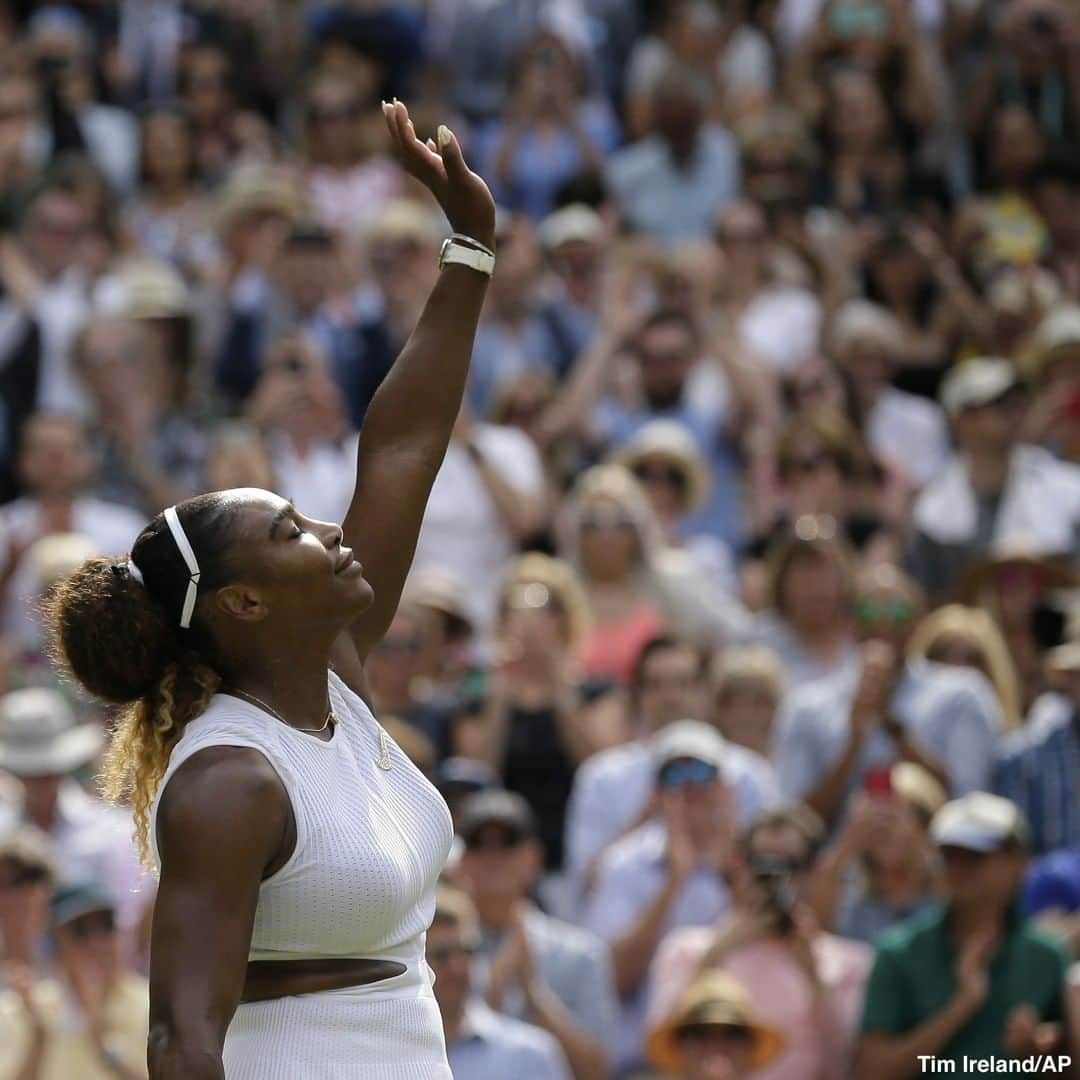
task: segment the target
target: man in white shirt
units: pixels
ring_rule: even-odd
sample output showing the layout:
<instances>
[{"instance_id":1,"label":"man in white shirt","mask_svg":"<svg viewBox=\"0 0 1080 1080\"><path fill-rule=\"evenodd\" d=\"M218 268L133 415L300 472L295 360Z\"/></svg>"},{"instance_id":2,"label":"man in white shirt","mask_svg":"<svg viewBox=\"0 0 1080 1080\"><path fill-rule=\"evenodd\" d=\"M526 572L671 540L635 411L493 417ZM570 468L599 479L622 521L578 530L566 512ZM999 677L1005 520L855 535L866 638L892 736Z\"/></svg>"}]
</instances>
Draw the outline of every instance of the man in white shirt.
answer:
<instances>
[{"instance_id":1,"label":"man in white shirt","mask_svg":"<svg viewBox=\"0 0 1080 1080\"><path fill-rule=\"evenodd\" d=\"M539 453L527 435L514 428L474 422L463 412L432 490L422 524L412 571L434 566L449 571L466 584L469 615L482 635L493 626L499 583L498 571L541 523L544 499L544 480Z\"/></svg>"},{"instance_id":2,"label":"man in white shirt","mask_svg":"<svg viewBox=\"0 0 1080 1080\"><path fill-rule=\"evenodd\" d=\"M692 643L670 636L661 636L646 644L634 672L633 691L641 739L598 753L583 763L577 772L568 807L566 843L569 873L578 896L588 891L602 855L616 840L656 815L653 764L651 754L651 737L686 717L705 716L705 681L701 652ZM744 824L779 802L778 786L771 766L763 757L723 739L723 778L733 792L740 822Z\"/></svg>"},{"instance_id":3,"label":"man in white shirt","mask_svg":"<svg viewBox=\"0 0 1080 1080\"><path fill-rule=\"evenodd\" d=\"M1074 558L1080 555L1080 466L1060 461L1044 448L1017 443L1027 402L1015 367L1006 359L984 357L964 362L951 372L941 388L941 401L951 420L958 451L921 494L914 507L909 559L912 572L931 596L939 596L951 589L974 557L992 548L1020 544L1037 552Z\"/></svg>"}]
</instances>

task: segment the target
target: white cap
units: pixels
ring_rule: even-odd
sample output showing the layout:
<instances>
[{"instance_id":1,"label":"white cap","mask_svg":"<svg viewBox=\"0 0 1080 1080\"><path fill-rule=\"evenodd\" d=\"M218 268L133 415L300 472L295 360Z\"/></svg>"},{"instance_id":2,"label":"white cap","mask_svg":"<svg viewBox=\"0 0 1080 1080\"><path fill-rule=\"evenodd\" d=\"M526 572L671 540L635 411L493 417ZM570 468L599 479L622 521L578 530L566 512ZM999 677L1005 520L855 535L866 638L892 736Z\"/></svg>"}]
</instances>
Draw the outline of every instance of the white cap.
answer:
<instances>
[{"instance_id":1,"label":"white cap","mask_svg":"<svg viewBox=\"0 0 1080 1080\"><path fill-rule=\"evenodd\" d=\"M724 741L715 729L709 725L695 720L680 720L661 729L653 738L651 747L654 770L658 771L671 761L686 758L705 762L721 769L724 756Z\"/></svg>"},{"instance_id":2,"label":"white cap","mask_svg":"<svg viewBox=\"0 0 1080 1080\"><path fill-rule=\"evenodd\" d=\"M1048 354L1067 349L1080 349L1080 305L1064 305L1047 314L1038 325L1034 338L1035 349L1044 359Z\"/></svg>"},{"instance_id":3,"label":"white cap","mask_svg":"<svg viewBox=\"0 0 1080 1080\"><path fill-rule=\"evenodd\" d=\"M604 231L604 224L598 213L586 204L575 203L556 210L546 217L539 228L539 240L545 250L552 251L567 243L576 242L591 242L600 238Z\"/></svg>"},{"instance_id":4,"label":"white cap","mask_svg":"<svg viewBox=\"0 0 1080 1080\"><path fill-rule=\"evenodd\" d=\"M948 803L940 809L931 822L930 835L936 845L961 848L984 853L995 851L1007 845L1027 846L1027 827L1020 809L1012 801L981 791L976 791Z\"/></svg>"},{"instance_id":5,"label":"white cap","mask_svg":"<svg viewBox=\"0 0 1080 1080\"><path fill-rule=\"evenodd\" d=\"M955 416L967 409L983 406L1000 398L1011 389L1019 384L1019 374L1011 362L1003 358L989 357L978 357L962 363L952 370L944 381L940 394L941 405L950 416Z\"/></svg>"}]
</instances>

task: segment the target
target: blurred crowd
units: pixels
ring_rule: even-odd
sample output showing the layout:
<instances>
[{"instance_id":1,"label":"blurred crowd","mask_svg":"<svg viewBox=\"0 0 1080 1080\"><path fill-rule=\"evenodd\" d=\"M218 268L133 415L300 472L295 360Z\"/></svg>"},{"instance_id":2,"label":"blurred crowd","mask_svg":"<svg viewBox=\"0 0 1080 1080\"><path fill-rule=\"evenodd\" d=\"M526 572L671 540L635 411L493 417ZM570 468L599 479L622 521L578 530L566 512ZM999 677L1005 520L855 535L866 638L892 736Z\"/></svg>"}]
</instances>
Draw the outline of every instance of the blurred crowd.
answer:
<instances>
[{"instance_id":1,"label":"blurred crowd","mask_svg":"<svg viewBox=\"0 0 1080 1080\"><path fill-rule=\"evenodd\" d=\"M690 1080L907 1080L920 1060L1080 1054L1080 3L1068 0L213 0L0 1L0 1079L63 1080L145 1076L147 940L155 885L132 848L130 812L100 800L94 782L109 717L57 674L35 605L87 556L125 552L149 517L199 491L258 485L292 498L303 514L340 522L352 493L358 426L432 288L446 222L387 152L379 100L406 99L421 136L448 122L497 197L497 270L486 299L465 403L431 497L403 606L367 668L376 715L449 800L459 834L428 941L453 1069L459 1080L674 1077Z\"/></svg>"}]
</instances>

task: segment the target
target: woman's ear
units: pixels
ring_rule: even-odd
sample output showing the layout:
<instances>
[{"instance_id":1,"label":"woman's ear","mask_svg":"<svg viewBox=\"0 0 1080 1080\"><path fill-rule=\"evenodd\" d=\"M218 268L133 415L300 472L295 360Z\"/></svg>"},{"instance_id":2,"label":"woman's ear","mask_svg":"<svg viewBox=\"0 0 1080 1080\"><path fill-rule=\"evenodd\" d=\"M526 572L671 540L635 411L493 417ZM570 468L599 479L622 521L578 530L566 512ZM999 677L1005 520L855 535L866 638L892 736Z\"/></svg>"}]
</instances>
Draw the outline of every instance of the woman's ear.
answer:
<instances>
[{"instance_id":1,"label":"woman's ear","mask_svg":"<svg viewBox=\"0 0 1080 1080\"><path fill-rule=\"evenodd\" d=\"M221 587L213 598L217 610L232 618L248 622L257 622L268 616L269 608L259 590L246 585L237 584Z\"/></svg>"}]
</instances>

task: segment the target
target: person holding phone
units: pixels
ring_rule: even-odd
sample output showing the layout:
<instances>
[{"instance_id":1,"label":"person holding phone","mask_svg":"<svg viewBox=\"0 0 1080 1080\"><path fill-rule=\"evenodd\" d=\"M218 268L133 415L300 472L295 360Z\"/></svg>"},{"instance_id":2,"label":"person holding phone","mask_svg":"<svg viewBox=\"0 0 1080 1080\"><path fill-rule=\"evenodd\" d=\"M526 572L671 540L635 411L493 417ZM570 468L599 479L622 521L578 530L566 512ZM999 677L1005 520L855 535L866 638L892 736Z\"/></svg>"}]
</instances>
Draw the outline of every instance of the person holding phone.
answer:
<instances>
[{"instance_id":1,"label":"person holding phone","mask_svg":"<svg viewBox=\"0 0 1080 1080\"><path fill-rule=\"evenodd\" d=\"M940 885L940 866L927 832L932 815L946 802L945 788L928 772L914 763L902 762L867 772L862 791L855 795L849 812L834 842L820 856L815 877L812 901L822 926L849 938L870 943L890 927L926 909L936 899Z\"/></svg>"}]
</instances>

